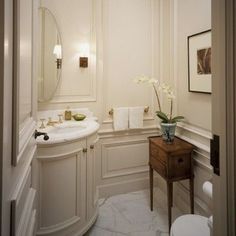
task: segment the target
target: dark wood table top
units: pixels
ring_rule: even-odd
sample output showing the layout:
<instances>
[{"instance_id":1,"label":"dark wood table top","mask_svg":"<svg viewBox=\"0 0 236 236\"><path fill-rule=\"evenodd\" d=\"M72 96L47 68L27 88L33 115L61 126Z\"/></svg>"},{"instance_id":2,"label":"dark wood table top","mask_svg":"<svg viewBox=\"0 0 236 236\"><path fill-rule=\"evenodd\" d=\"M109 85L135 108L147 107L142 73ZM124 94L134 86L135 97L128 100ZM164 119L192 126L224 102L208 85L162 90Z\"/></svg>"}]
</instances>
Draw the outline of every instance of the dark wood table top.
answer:
<instances>
[{"instance_id":1,"label":"dark wood table top","mask_svg":"<svg viewBox=\"0 0 236 236\"><path fill-rule=\"evenodd\" d=\"M153 137L149 137L150 142L154 144L164 151L164 152L169 153L174 153L178 152L187 151L191 152L193 150L194 146L191 144L177 137L175 137L173 142L172 143L168 143L163 140L161 136L155 136Z\"/></svg>"}]
</instances>

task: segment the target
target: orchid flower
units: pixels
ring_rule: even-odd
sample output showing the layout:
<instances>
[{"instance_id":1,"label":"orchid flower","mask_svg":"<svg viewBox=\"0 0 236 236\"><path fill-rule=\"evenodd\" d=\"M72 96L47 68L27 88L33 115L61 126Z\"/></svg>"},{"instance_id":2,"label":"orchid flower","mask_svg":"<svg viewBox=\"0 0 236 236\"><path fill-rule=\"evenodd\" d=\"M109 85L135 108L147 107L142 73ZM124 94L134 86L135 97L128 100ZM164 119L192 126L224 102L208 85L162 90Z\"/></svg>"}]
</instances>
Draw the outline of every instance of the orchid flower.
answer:
<instances>
[{"instance_id":1,"label":"orchid flower","mask_svg":"<svg viewBox=\"0 0 236 236\"><path fill-rule=\"evenodd\" d=\"M142 76L137 78L133 81L139 84L143 83L150 84L151 84L154 90L156 96L159 109L160 110L156 112L157 116L165 123L175 123L185 118L182 116L177 116L173 118L172 119L173 107L173 101L175 98L175 96L172 87L164 83L162 84L161 85L157 79L148 77L149 76ZM170 102L170 114L166 115L166 114L162 112L161 107L158 91L160 92L161 90L165 95L166 93L167 98Z\"/></svg>"}]
</instances>

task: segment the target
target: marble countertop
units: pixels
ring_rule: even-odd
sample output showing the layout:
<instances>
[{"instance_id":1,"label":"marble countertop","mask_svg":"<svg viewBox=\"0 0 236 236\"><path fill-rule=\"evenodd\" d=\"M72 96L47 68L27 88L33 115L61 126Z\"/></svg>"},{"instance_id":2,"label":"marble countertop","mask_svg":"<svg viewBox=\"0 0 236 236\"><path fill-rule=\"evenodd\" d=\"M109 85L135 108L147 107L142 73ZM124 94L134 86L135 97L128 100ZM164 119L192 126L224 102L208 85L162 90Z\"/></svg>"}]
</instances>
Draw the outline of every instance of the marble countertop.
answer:
<instances>
[{"instance_id":1,"label":"marble countertop","mask_svg":"<svg viewBox=\"0 0 236 236\"><path fill-rule=\"evenodd\" d=\"M39 133L40 132L45 132L49 135L49 140L45 141L42 136L37 137L37 144L41 146L45 146L47 145L63 143L73 141L75 141L79 139L84 138L98 131L99 127L98 123L94 117L90 117L82 121L63 121L63 123L59 123L54 125L55 126L46 126L46 128L42 129L38 128ZM39 122L38 127L40 127L40 123Z\"/></svg>"}]
</instances>

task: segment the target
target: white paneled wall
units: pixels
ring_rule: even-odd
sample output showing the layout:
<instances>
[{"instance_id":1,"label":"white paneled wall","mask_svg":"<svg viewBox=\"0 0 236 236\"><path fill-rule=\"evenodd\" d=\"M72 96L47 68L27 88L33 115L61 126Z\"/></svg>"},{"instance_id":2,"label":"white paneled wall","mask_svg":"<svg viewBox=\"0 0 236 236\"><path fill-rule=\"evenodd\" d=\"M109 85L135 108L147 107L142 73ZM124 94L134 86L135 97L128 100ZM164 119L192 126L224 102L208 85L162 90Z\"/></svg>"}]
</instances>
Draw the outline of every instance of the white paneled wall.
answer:
<instances>
[{"instance_id":1,"label":"white paneled wall","mask_svg":"<svg viewBox=\"0 0 236 236\"><path fill-rule=\"evenodd\" d=\"M96 177L99 187L100 197L118 193L130 191L148 187L148 147L147 136L158 135L157 124L155 114L156 106L152 88L138 85L133 82L134 77L145 73L176 86L177 98L175 102L175 112L185 116L190 124L181 126L178 130L179 136L196 145L195 157L195 184L196 196L195 200L198 211L204 214L209 214L208 200L202 197L201 184L212 176L209 161L209 151L211 108L210 95L190 94L187 90L187 52L186 43L188 34L196 33L210 27L210 15L209 1L192 1L150 0L71 0L69 5L65 0L42 0L42 5L48 7L53 13L58 21L59 28L62 34L63 54L63 65L62 80L54 99L50 103L39 104L39 109L44 110L71 107L89 107L98 118L101 128L99 133L100 139L97 145L98 149L96 160ZM144 128L140 130L118 132L114 132L112 125L112 117L108 113L111 108L118 106L141 106L150 106L150 112L144 116ZM84 41L88 41L92 50L90 57L94 57L96 51L96 63L90 64L88 69L80 69L78 63L78 44ZM188 187L185 182L175 185L175 203L187 211L188 194ZM204 20L198 20L197 14L193 14L189 12L200 12ZM164 186L162 181L159 177L157 181L160 187ZM164 102L165 107L169 105ZM204 117L199 115L204 113Z\"/></svg>"},{"instance_id":2,"label":"white paneled wall","mask_svg":"<svg viewBox=\"0 0 236 236\"><path fill-rule=\"evenodd\" d=\"M132 0L128 1L124 0L119 1L113 0L105 0L103 10L104 54L104 71L105 83L106 109L116 106L121 106L144 105L150 104L151 97L150 88L136 85L134 84L133 79L138 76L144 74L150 75L152 72L152 35L153 31L152 26L152 6L150 0Z\"/></svg>"},{"instance_id":3,"label":"white paneled wall","mask_svg":"<svg viewBox=\"0 0 236 236\"><path fill-rule=\"evenodd\" d=\"M204 195L202 191L202 184L207 180L212 179L212 169L210 165L210 150L211 128L211 95L207 94L198 94L188 92L188 67L187 38L188 36L211 28L211 1L196 1L192 0L187 2L183 0L167 1L162 0L160 5L162 14L161 33L161 41L160 72L161 76L170 84L175 87L176 97L174 104L174 110L176 114L185 116L185 123L179 125L177 132L179 137L195 145L194 155L195 193L195 209L197 213L207 215L211 214L211 205L209 200ZM189 200L188 185L185 180L174 185L175 197L175 202L181 209L187 213L189 212ZM164 102L165 107L169 109L168 104ZM160 187L164 184L160 181ZM199 19L199 12L201 12L201 16Z\"/></svg>"},{"instance_id":4,"label":"white paneled wall","mask_svg":"<svg viewBox=\"0 0 236 236\"><path fill-rule=\"evenodd\" d=\"M178 95L178 112L186 117L186 120L191 124L202 128L206 130L211 130L211 95L207 94L203 94L193 93L188 92L188 60L186 55L188 55L187 48L187 37L194 34L210 29L211 29L211 0L202 0L198 1L192 0L186 2L185 0L178 0L176 6L176 22L175 26L176 32L174 38L176 45L176 56L175 60L176 66L176 75ZM199 11L201 16L199 18Z\"/></svg>"}]
</instances>

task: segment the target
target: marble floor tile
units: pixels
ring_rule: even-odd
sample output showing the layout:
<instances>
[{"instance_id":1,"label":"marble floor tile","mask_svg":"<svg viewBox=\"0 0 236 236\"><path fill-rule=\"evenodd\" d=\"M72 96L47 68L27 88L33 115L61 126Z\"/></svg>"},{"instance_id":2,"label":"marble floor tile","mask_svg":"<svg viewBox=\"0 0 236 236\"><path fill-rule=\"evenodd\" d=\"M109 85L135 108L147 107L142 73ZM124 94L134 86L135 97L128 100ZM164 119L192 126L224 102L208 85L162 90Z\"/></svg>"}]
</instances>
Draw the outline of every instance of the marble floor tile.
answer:
<instances>
[{"instance_id":1,"label":"marble floor tile","mask_svg":"<svg viewBox=\"0 0 236 236\"><path fill-rule=\"evenodd\" d=\"M168 223L167 202L165 194L159 189L154 189L154 210L150 212L149 199L149 192L150 191L146 190L113 196L107 199L99 199L99 215L97 220L92 228L86 234L86 236L168 236ZM175 206L172 209L173 220L182 214Z\"/></svg>"}]
</instances>

